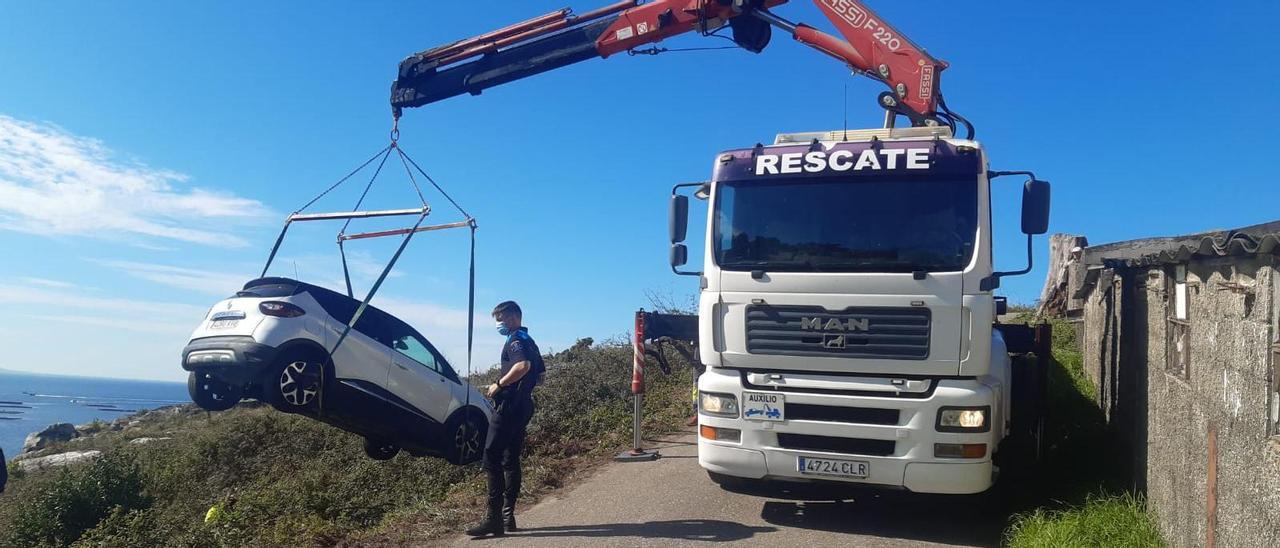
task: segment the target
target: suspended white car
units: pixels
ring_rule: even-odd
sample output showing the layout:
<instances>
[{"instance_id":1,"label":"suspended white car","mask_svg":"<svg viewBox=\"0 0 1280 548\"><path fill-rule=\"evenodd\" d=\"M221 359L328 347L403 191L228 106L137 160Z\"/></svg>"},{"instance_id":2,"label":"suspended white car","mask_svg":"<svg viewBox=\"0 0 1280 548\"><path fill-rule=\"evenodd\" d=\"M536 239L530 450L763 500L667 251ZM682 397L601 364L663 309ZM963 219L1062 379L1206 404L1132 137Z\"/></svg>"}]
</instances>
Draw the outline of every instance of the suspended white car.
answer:
<instances>
[{"instance_id":1,"label":"suspended white car","mask_svg":"<svg viewBox=\"0 0 1280 548\"><path fill-rule=\"evenodd\" d=\"M318 286L286 278L262 278L248 282L239 293L214 305L184 348L182 366L189 372L190 397L202 408L215 411L229 409L246 396L267 402L279 410L311 417L365 437L367 454L374 459L389 459L402 449L412 454L440 456L460 465L480 459L492 410L488 401L467 384L428 340L402 320L372 306L366 306L340 345L329 355L362 304L359 300Z\"/></svg>"}]
</instances>

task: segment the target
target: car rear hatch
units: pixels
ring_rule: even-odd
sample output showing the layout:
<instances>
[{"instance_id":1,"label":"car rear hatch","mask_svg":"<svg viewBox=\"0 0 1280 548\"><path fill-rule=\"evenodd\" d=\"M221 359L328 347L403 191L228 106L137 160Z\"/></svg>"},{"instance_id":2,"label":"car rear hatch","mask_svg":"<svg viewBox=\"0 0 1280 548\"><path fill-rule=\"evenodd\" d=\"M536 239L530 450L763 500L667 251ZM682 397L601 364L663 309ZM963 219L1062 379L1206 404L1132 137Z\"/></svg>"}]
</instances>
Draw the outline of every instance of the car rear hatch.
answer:
<instances>
[{"instance_id":1,"label":"car rear hatch","mask_svg":"<svg viewBox=\"0 0 1280 548\"><path fill-rule=\"evenodd\" d=\"M248 282L244 288L233 296L218 302L209 311L191 336L191 340L213 337L238 336L251 336L267 316L258 308L261 302L275 300L284 300L297 293L299 286L295 281L277 278L264 278Z\"/></svg>"}]
</instances>

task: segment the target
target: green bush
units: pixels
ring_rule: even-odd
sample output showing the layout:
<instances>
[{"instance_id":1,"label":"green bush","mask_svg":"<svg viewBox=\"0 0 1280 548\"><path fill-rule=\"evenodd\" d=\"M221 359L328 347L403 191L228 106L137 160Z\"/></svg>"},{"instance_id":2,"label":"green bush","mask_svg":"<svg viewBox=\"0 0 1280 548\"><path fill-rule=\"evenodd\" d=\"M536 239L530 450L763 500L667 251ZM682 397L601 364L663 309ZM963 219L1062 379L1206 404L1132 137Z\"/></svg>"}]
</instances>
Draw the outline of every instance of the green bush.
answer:
<instances>
[{"instance_id":1,"label":"green bush","mask_svg":"<svg viewBox=\"0 0 1280 548\"><path fill-rule=\"evenodd\" d=\"M144 483L138 467L127 455L107 455L87 465L63 471L27 505L19 509L9 529L7 543L17 546L65 546L74 542L105 518L118 510L146 509L152 501L144 492Z\"/></svg>"},{"instance_id":2,"label":"green bush","mask_svg":"<svg viewBox=\"0 0 1280 548\"><path fill-rule=\"evenodd\" d=\"M7 461L5 464L8 475L8 481L13 482L22 479L26 474L25 470L15 461Z\"/></svg>"}]
</instances>

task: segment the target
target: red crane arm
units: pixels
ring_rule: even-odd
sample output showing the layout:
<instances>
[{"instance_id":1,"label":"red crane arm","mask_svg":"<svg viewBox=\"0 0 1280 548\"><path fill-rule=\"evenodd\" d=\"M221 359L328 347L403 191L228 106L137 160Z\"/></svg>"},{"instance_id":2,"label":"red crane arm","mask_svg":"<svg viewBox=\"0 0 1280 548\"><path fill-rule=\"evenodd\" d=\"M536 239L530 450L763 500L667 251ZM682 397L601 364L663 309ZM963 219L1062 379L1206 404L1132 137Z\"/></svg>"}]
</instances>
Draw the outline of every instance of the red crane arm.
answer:
<instances>
[{"instance_id":1,"label":"red crane arm","mask_svg":"<svg viewBox=\"0 0 1280 548\"><path fill-rule=\"evenodd\" d=\"M596 57L603 58L689 32L709 33L729 24L735 42L748 51L761 52L769 42L771 26L782 29L798 41L843 62L855 71L886 83L890 89L879 97L880 106L909 118L918 126L937 117L940 73L949 65L932 57L857 0L813 0L836 27L843 39L802 24L792 23L768 11L788 0L658 0L640 5L637 0L624 0L578 16L566 8L488 33L414 54L402 61L390 100L397 117L402 108L421 106L464 93L478 94L485 89Z\"/></svg>"}]
</instances>

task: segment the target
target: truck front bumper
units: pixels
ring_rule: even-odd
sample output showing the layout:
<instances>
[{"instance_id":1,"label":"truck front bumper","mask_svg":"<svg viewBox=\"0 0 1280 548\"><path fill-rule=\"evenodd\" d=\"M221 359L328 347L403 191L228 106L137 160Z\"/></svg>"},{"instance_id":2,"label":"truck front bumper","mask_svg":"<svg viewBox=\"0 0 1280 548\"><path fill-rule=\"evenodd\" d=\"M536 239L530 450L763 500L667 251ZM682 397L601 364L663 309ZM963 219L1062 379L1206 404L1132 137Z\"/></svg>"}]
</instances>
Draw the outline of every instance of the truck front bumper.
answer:
<instances>
[{"instance_id":1,"label":"truck front bumper","mask_svg":"<svg viewBox=\"0 0 1280 548\"><path fill-rule=\"evenodd\" d=\"M827 393L784 393L788 405L897 409L899 418L896 424L863 424L789 419L775 422L722 417L699 413L699 425L740 430L740 442L715 441L699 436L699 464L709 471L728 476L760 480L851 483L886 488L899 488L922 493L969 494L985 491L994 483L991 455L1001 437L1002 425L979 433L938 432L935 427L938 410L945 406L996 406L992 388L974 379L942 379L926 398L884 397ZM791 434L892 442L892 453L871 455L783 447L778 434ZM867 478L816 476L799 472L799 457L860 461L868 463ZM711 369L700 378L699 387L701 391L733 394L742 402L743 385L736 372ZM934 454L936 444L986 444L985 456L978 458L938 458Z\"/></svg>"}]
</instances>

